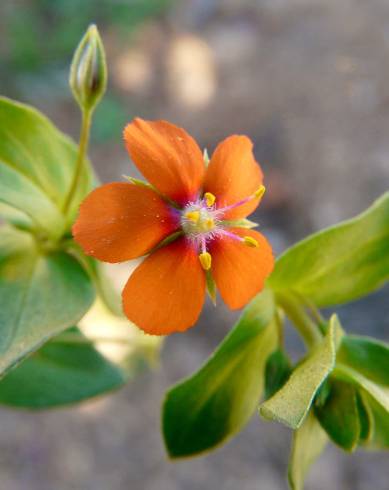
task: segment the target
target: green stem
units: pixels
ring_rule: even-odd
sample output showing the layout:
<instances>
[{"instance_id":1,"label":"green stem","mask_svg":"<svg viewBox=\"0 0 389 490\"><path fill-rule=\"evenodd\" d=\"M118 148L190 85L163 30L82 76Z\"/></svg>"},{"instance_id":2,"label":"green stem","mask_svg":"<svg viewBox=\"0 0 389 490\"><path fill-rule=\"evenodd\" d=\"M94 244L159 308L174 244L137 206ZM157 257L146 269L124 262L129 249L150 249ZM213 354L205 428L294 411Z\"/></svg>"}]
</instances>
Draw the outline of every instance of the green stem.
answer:
<instances>
[{"instance_id":1,"label":"green stem","mask_svg":"<svg viewBox=\"0 0 389 490\"><path fill-rule=\"evenodd\" d=\"M275 320L277 329L278 339L278 344L279 348L283 349L285 344L284 333L284 312L281 308L277 308L275 315Z\"/></svg>"},{"instance_id":2,"label":"green stem","mask_svg":"<svg viewBox=\"0 0 389 490\"><path fill-rule=\"evenodd\" d=\"M312 317L317 324L320 330L323 334L323 336L326 332L326 327L328 323L325 318L321 315L320 311L313 302L309 299L299 294L297 295L296 293L296 295L301 302L303 304L307 307Z\"/></svg>"},{"instance_id":3,"label":"green stem","mask_svg":"<svg viewBox=\"0 0 389 490\"><path fill-rule=\"evenodd\" d=\"M80 178L88 147L91 122L92 110L84 110L82 113L82 122L80 134L78 153L75 170L73 176L70 187L63 206L63 212L65 216L68 211L74 196L77 190L79 183Z\"/></svg>"},{"instance_id":4,"label":"green stem","mask_svg":"<svg viewBox=\"0 0 389 490\"><path fill-rule=\"evenodd\" d=\"M302 337L307 348L311 349L322 340L322 334L319 328L306 312L303 305L299 299L292 294L277 294L277 299L279 304Z\"/></svg>"}]
</instances>

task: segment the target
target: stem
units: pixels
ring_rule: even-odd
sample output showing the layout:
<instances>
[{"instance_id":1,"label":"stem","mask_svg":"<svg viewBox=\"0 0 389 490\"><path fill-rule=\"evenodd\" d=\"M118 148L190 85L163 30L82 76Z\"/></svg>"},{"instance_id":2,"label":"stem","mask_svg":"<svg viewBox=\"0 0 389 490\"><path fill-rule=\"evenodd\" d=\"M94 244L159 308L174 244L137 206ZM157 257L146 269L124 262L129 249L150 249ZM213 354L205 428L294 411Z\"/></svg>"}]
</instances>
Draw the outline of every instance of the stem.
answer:
<instances>
[{"instance_id":1,"label":"stem","mask_svg":"<svg viewBox=\"0 0 389 490\"><path fill-rule=\"evenodd\" d=\"M323 335L326 333L326 329L327 323L326 319L321 315L320 311L313 302L309 299L299 294L298 295L295 293L298 298L301 302L303 304L307 307L312 317L317 324L320 330Z\"/></svg>"},{"instance_id":2,"label":"stem","mask_svg":"<svg viewBox=\"0 0 389 490\"><path fill-rule=\"evenodd\" d=\"M277 329L278 339L278 344L279 348L284 348L285 341L284 336L284 318L285 316L283 310L279 308L277 308L275 315L275 320Z\"/></svg>"},{"instance_id":3,"label":"stem","mask_svg":"<svg viewBox=\"0 0 389 490\"><path fill-rule=\"evenodd\" d=\"M277 298L280 305L286 314L298 331L306 344L307 348L311 349L322 340L322 335L320 330L318 327L306 313L302 304L297 297L291 294L286 295L277 294Z\"/></svg>"},{"instance_id":4,"label":"stem","mask_svg":"<svg viewBox=\"0 0 389 490\"><path fill-rule=\"evenodd\" d=\"M78 153L75 170L73 176L71 184L63 206L63 213L66 215L69 209L70 205L77 190L79 182L84 161L86 156L89 140L89 136L90 132L92 111L87 109L82 111L82 122L80 134Z\"/></svg>"}]
</instances>

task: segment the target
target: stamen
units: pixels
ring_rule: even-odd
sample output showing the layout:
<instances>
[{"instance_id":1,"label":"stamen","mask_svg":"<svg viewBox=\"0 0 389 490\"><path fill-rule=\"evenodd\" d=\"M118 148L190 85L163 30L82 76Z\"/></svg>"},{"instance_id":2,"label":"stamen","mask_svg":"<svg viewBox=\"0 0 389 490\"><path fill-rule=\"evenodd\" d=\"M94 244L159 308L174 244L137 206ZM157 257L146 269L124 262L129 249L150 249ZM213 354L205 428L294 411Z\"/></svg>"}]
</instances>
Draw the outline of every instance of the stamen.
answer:
<instances>
[{"instance_id":1,"label":"stamen","mask_svg":"<svg viewBox=\"0 0 389 490\"><path fill-rule=\"evenodd\" d=\"M210 207L215 203L216 199L215 195L209 192L207 192L204 194L204 198L206 202L206 204L209 208Z\"/></svg>"},{"instance_id":2,"label":"stamen","mask_svg":"<svg viewBox=\"0 0 389 490\"><path fill-rule=\"evenodd\" d=\"M236 208L240 206L245 204L251 200L261 198L264 194L266 189L265 186L261 185L253 194L237 202L225 207L218 209L217 208L217 212L221 212L223 213Z\"/></svg>"},{"instance_id":3,"label":"stamen","mask_svg":"<svg viewBox=\"0 0 389 490\"><path fill-rule=\"evenodd\" d=\"M248 236L246 236L242 237L232 232L225 229L221 230L219 230L219 235L223 235L232 239L240 242L247 246L254 248L259 246L257 240L252 237Z\"/></svg>"},{"instance_id":4,"label":"stamen","mask_svg":"<svg viewBox=\"0 0 389 490\"><path fill-rule=\"evenodd\" d=\"M248 246L254 248L259 246L258 242L252 237L248 236L244 236L243 239L243 243Z\"/></svg>"},{"instance_id":5,"label":"stamen","mask_svg":"<svg viewBox=\"0 0 389 490\"><path fill-rule=\"evenodd\" d=\"M208 270L211 268L212 258L211 254L207 252L203 252L199 254L199 258L201 265L202 266L204 270Z\"/></svg>"},{"instance_id":6,"label":"stamen","mask_svg":"<svg viewBox=\"0 0 389 490\"><path fill-rule=\"evenodd\" d=\"M200 216L200 212L198 211L190 211L185 214L185 216L186 218L195 223L197 223L199 220Z\"/></svg>"}]
</instances>

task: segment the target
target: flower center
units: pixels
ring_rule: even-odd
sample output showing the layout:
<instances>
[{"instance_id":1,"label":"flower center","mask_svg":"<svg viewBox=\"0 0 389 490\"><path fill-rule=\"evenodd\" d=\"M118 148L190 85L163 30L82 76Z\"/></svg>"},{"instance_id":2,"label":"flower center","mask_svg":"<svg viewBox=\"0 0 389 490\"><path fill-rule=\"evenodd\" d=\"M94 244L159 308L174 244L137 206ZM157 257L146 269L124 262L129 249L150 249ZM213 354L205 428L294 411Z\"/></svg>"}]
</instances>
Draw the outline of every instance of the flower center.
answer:
<instances>
[{"instance_id":1,"label":"flower center","mask_svg":"<svg viewBox=\"0 0 389 490\"><path fill-rule=\"evenodd\" d=\"M180 220L181 228L184 233L191 241L198 252L201 265L205 271L211 270L212 256L207 250L209 243L213 240L218 237L224 236L242 243L247 246L252 247L257 247L258 243L256 239L249 235L243 237L226 229L226 222L222 222L225 213L254 199L260 199L263 195L265 190L264 186L260 186L258 190L248 197L230 205L223 207L217 207L216 203L216 198L212 193L208 192L204 194L203 198L189 204L181 211Z\"/></svg>"},{"instance_id":2,"label":"flower center","mask_svg":"<svg viewBox=\"0 0 389 490\"><path fill-rule=\"evenodd\" d=\"M199 203L189 204L183 211L181 217L181 225L185 234L195 238L211 233L216 229L218 222L215 215L215 212L204 203L200 202Z\"/></svg>"}]
</instances>

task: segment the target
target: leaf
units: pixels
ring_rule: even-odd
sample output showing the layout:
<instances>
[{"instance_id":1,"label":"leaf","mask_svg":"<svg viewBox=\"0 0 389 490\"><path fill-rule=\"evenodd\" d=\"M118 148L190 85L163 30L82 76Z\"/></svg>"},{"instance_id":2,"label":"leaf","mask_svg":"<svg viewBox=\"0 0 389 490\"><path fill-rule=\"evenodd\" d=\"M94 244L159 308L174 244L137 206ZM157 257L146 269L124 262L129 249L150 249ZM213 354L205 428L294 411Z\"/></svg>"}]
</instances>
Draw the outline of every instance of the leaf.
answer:
<instances>
[{"instance_id":1,"label":"leaf","mask_svg":"<svg viewBox=\"0 0 389 490\"><path fill-rule=\"evenodd\" d=\"M384 386L374 382L364 376L357 370L343 364L337 363L334 372L334 376L338 379L346 381L351 383L366 391L386 412L389 417L389 387Z\"/></svg>"},{"instance_id":2,"label":"leaf","mask_svg":"<svg viewBox=\"0 0 389 490\"><path fill-rule=\"evenodd\" d=\"M29 230L33 228L33 224L32 220L28 216L28 215L21 211L13 207L6 204L0 200L0 216L7 222L14 225L15 227L26 230Z\"/></svg>"},{"instance_id":3,"label":"leaf","mask_svg":"<svg viewBox=\"0 0 389 490\"><path fill-rule=\"evenodd\" d=\"M0 200L28 216L38 228L45 231L52 237L58 237L73 220L80 201L90 189L92 184L92 176L89 166L85 165L79 187L66 220L61 212L71 183L77 156L77 147L69 138L55 128L49 120L36 110L31 107L0 96Z\"/></svg>"},{"instance_id":4,"label":"leaf","mask_svg":"<svg viewBox=\"0 0 389 490\"><path fill-rule=\"evenodd\" d=\"M81 401L119 387L127 380L121 370L102 356L90 343L81 343L87 340L77 328L72 328L62 335L63 340L54 338L25 360L15 369L10 372L0 383L0 403L11 406L35 409L47 408ZM67 340L67 333L72 336ZM80 343L75 343L78 338Z\"/></svg>"},{"instance_id":5,"label":"leaf","mask_svg":"<svg viewBox=\"0 0 389 490\"><path fill-rule=\"evenodd\" d=\"M81 264L93 281L98 295L105 305L109 312L116 316L124 317L121 296L114 286L107 272L108 265L95 259L92 257L85 255L80 245L76 243L73 239L70 239L62 242L64 250L77 259Z\"/></svg>"},{"instance_id":6,"label":"leaf","mask_svg":"<svg viewBox=\"0 0 389 490\"><path fill-rule=\"evenodd\" d=\"M266 364L265 373L265 398L267 399L274 395L285 383L289 377L291 371L291 367L289 359L286 354L284 350L280 349L276 349L269 357Z\"/></svg>"},{"instance_id":7,"label":"leaf","mask_svg":"<svg viewBox=\"0 0 389 490\"><path fill-rule=\"evenodd\" d=\"M357 447L361 433L361 427L357 402L357 394L354 386L342 381L329 379L329 393L323 405L315 405L315 414L321 425L335 444L340 446L347 451L352 451Z\"/></svg>"},{"instance_id":8,"label":"leaf","mask_svg":"<svg viewBox=\"0 0 389 490\"><path fill-rule=\"evenodd\" d=\"M361 428L360 433L360 443L364 444L369 442L372 436L374 429L374 421L372 412L366 401L364 399L361 392L357 391L356 395L358 414L359 412L359 419Z\"/></svg>"},{"instance_id":9,"label":"leaf","mask_svg":"<svg viewBox=\"0 0 389 490\"><path fill-rule=\"evenodd\" d=\"M358 336L343 336L340 348L337 355L337 361L355 369L369 379L385 386L389 386L389 346L383 342L368 337Z\"/></svg>"},{"instance_id":10,"label":"leaf","mask_svg":"<svg viewBox=\"0 0 389 490\"><path fill-rule=\"evenodd\" d=\"M288 471L288 479L292 490L302 490L304 486L304 480L309 468L319 456L325 447L328 440L326 433L320 426L313 413L310 412L301 427L294 432L290 461Z\"/></svg>"},{"instance_id":11,"label":"leaf","mask_svg":"<svg viewBox=\"0 0 389 490\"><path fill-rule=\"evenodd\" d=\"M322 342L315 347L312 351L295 369L288 380L279 391L274 394L273 397L263 403L260 407L260 413L265 418L278 421L294 429L296 429L300 427L310 408L312 402L315 396L323 382L332 370L335 364L336 346L336 339L340 326L335 314L330 321L330 325L327 333Z\"/></svg>"},{"instance_id":12,"label":"leaf","mask_svg":"<svg viewBox=\"0 0 389 490\"><path fill-rule=\"evenodd\" d=\"M42 250L31 234L7 227L1 227L0 232L0 372L2 375L13 366L22 360L26 355L35 350L49 338L73 324L77 323L93 302L94 291L89 278L75 258L61 251L53 252Z\"/></svg>"},{"instance_id":13,"label":"leaf","mask_svg":"<svg viewBox=\"0 0 389 490\"><path fill-rule=\"evenodd\" d=\"M367 449L376 450L389 449L389 414L387 410L371 396L366 392L362 392L361 395L363 401L366 407L368 407L368 412L371 419L372 430L370 436L364 444Z\"/></svg>"},{"instance_id":14,"label":"leaf","mask_svg":"<svg viewBox=\"0 0 389 490\"><path fill-rule=\"evenodd\" d=\"M364 404L371 427L369 436L364 445L368 448L373 449L389 448L389 387L373 382L358 371L357 368L352 368L344 364L337 363L336 367L333 374L338 379L352 383L358 388Z\"/></svg>"},{"instance_id":15,"label":"leaf","mask_svg":"<svg viewBox=\"0 0 389 490\"><path fill-rule=\"evenodd\" d=\"M389 192L380 198L366 211L355 218L314 234L295 245L282 254L276 263L275 269L269 279L269 285L276 290L291 289L314 302L318 306L326 306L339 304L354 300L371 292L385 283L389 276Z\"/></svg>"},{"instance_id":16,"label":"leaf","mask_svg":"<svg viewBox=\"0 0 389 490\"><path fill-rule=\"evenodd\" d=\"M0 200L9 206L13 207L21 213L27 215L34 224L34 228L38 229L40 232L45 231L50 237L57 238L62 234L65 228L64 219L59 210L44 192L32 183L30 179L14 169L10 166L6 166L0 154Z\"/></svg>"},{"instance_id":17,"label":"leaf","mask_svg":"<svg viewBox=\"0 0 389 490\"><path fill-rule=\"evenodd\" d=\"M163 430L165 442L169 455L173 458L193 455L211 449L236 433L246 424L258 404L264 385L264 368L268 356L276 347L277 333L272 321L275 313L273 295L268 291L264 291L251 302L233 329L206 363L196 374L178 384L167 393L163 408Z\"/></svg>"}]
</instances>

